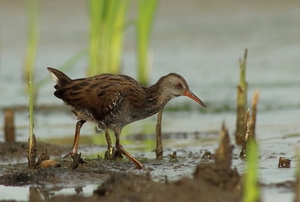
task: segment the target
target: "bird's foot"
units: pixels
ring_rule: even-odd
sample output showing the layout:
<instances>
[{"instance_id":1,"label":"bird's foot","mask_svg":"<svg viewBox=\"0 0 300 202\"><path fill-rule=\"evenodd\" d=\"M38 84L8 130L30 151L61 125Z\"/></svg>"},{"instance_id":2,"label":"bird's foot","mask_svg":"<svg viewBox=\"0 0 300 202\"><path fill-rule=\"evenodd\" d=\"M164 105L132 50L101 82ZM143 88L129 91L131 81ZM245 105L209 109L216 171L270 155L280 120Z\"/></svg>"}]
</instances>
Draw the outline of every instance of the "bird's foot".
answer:
<instances>
[{"instance_id":1,"label":"bird's foot","mask_svg":"<svg viewBox=\"0 0 300 202\"><path fill-rule=\"evenodd\" d=\"M71 169L77 169L80 163L81 164L88 163L81 158L81 153L77 154L77 153L73 155L71 155L73 160L72 164L70 166Z\"/></svg>"},{"instance_id":2,"label":"bird's foot","mask_svg":"<svg viewBox=\"0 0 300 202\"><path fill-rule=\"evenodd\" d=\"M88 163L84 161L81 157L81 153L78 154L76 151L76 153L72 151L71 152L67 154L62 158L64 159L68 157L68 156L72 156L71 157L73 160L72 164L70 166L71 169L77 169L80 163L81 164Z\"/></svg>"},{"instance_id":3,"label":"bird's foot","mask_svg":"<svg viewBox=\"0 0 300 202\"><path fill-rule=\"evenodd\" d=\"M118 159L123 158L122 154L117 150L116 149L115 147L111 147L113 148L109 148L105 153L105 160L114 160Z\"/></svg>"}]
</instances>

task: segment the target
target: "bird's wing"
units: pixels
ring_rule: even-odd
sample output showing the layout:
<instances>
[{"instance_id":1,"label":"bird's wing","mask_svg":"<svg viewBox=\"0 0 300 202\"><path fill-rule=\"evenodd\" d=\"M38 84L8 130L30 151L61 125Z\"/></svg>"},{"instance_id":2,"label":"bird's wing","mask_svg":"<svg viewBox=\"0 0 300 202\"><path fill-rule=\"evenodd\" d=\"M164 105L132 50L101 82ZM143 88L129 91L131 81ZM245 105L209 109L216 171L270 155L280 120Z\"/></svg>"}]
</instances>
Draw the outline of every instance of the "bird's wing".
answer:
<instances>
[{"instance_id":1,"label":"bird's wing","mask_svg":"<svg viewBox=\"0 0 300 202\"><path fill-rule=\"evenodd\" d=\"M102 120L106 116L112 112L116 107L122 101L125 96L122 85L116 80L120 77L106 74L97 76L83 79L77 79L66 85L61 89L56 89L55 96L61 99L66 103L78 109L82 110L86 110L93 115L96 120Z\"/></svg>"}]
</instances>

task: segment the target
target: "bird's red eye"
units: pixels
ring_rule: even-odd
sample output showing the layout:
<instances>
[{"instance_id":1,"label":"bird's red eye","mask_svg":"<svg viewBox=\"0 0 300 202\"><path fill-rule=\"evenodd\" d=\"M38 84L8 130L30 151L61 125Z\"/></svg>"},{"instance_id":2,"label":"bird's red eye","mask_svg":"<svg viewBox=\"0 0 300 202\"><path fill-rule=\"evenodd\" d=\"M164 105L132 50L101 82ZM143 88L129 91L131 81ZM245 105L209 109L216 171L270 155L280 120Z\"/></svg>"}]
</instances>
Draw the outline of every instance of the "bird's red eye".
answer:
<instances>
[{"instance_id":1,"label":"bird's red eye","mask_svg":"<svg viewBox=\"0 0 300 202\"><path fill-rule=\"evenodd\" d=\"M177 86L175 87L181 87L181 85L178 81L175 85Z\"/></svg>"}]
</instances>

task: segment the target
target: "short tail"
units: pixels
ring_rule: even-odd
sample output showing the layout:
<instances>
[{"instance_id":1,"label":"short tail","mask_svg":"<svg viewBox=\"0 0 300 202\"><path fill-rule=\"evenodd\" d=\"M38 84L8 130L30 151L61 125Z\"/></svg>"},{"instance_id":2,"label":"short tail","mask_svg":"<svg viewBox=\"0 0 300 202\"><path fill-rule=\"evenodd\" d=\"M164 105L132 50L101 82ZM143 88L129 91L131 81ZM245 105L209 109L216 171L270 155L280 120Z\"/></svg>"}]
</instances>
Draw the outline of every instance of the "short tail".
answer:
<instances>
[{"instance_id":1,"label":"short tail","mask_svg":"<svg viewBox=\"0 0 300 202\"><path fill-rule=\"evenodd\" d=\"M67 84L71 82L72 82L72 78L71 80L67 75L60 71L56 69L49 67L47 68L50 73L50 74L52 78L52 79L56 84L55 88L57 89L61 89L62 88Z\"/></svg>"}]
</instances>

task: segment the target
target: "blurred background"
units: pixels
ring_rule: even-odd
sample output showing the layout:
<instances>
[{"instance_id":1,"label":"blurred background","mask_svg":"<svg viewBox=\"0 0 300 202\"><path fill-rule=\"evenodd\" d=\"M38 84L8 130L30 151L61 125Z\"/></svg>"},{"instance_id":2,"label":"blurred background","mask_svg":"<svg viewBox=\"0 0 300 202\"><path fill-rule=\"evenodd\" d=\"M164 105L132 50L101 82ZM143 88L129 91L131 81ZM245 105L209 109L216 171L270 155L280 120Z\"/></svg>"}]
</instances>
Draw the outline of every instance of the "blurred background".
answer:
<instances>
[{"instance_id":1,"label":"blurred background","mask_svg":"<svg viewBox=\"0 0 300 202\"><path fill-rule=\"evenodd\" d=\"M163 132L204 132L219 131L222 121L225 120L232 135L235 129L236 89L239 79L239 59L243 57L244 49L248 48L247 72L249 108L254 90L260 88L260 99L258 105L257 138L284 134L299 133L300 129L299 117L300 107L300 77L300 2L272 0L258 1L240 1L236 0L220 1L192 0L185 1L175 0L160 0L154 10L152 22L149 26L149 35L147 52L148 66L147 72L149 85L154 83L162 76L171 72L176 72L182 75L188 82L192 91L207 104L206 110L189 99L183 97L173 100L167 105L163 118ZM91 21L92 6L90 2L78 0L65 0L39 1L36 9L28 7L31 1L12 0L0 0L0 109L11 108L16 109L15 120L18 141L28 141L28 97L26 91L27 82L24 73L29 31L30 17L35 11L36 35L36 54L33 58L33 73L36 86L35 119L35 133L38 139L62 143L71 144L76 120L60 100L53 96L54 88L46 67L52 67L61 69L72 78L86 77L91 63ZM119 72L139 79L139 45L136 21L139 15L138 1L129 1L124 15L123 38ZM155 134L156 115L148 119L132 124L124 129L124 134ZM93 131L93 124L83 127L82 136L89 136ZM86 142L99 141L94 136ZM0 139L2 142L3 130L0 130ZM147 149L153 148L154 143ZM4 117L0 116L1 123ZM67 138L66 142L61 140Z\"/></svg>"},{"instance_id":2,"label":"blurred background","mask_svg":"<svg viewBox=\"0 0 300 202\"><path fill-rule=\"evenodd\" d=\"M266 184L294 180L296 165L293 160L292 169L277 169L276 157L283 155L294 160L294 148L299 143L300 125L300 1L294 0L289 1L273 0L251 1L229 0L225 1L209 0L111 0L107 1L57 0L46 1L32 0L0 0L0 123L4 123L4 111L10 107L14 111L16 141L27 141L29 133L29 121L27 84L28 76L32 75L34 90L34 132L38 141L67 145L71 148L75 129L76 119L63 103L53 95L54 85L46 68L51 67L60 69L72 78L84 77L104 72L122 73L134 77L146 85L152 85L162 76L172 72L180 73L188 82L192 91L207 104L207 108L203 108L192 100L182 97L171 100L164 110L162 122L163 144L166 155L178 150L178 156L184 157L190 152L200 156L205 150L213 152L217 146L221 124L225 121L233 142L236 120L237 87L239 80L239 59L243 58L245 49L248 49L246 76L248 84L248 106L251 107L252 94L258 87L260 91L256 128L256 134L260 147L260 180ZM154 159L156 116L128 125L123 129L121 139L125 149L135 156L140 155ZM79 150L85 156L103 155L106 149L105 137L95 133L93 124L85 124L81 131ZM263 190L264 201L292 201L293 192L284 188ZM16 198L15 187L1 187L3 197ZM232 164L244 173L245 166L244 162L234 157ZM177 169L173 176L190 175L195 167L191 167L179 173ZM156 169L151 175L170 175L170 170ZM28 191L26 186L24 191L18 191L21 201L28 197ZM4 124L0 128L0 141L4 141ZM239 150L235 149L234 154L237 158ZM92 188L84 192L93 193Z\"/></svg>"}]
</instances>

